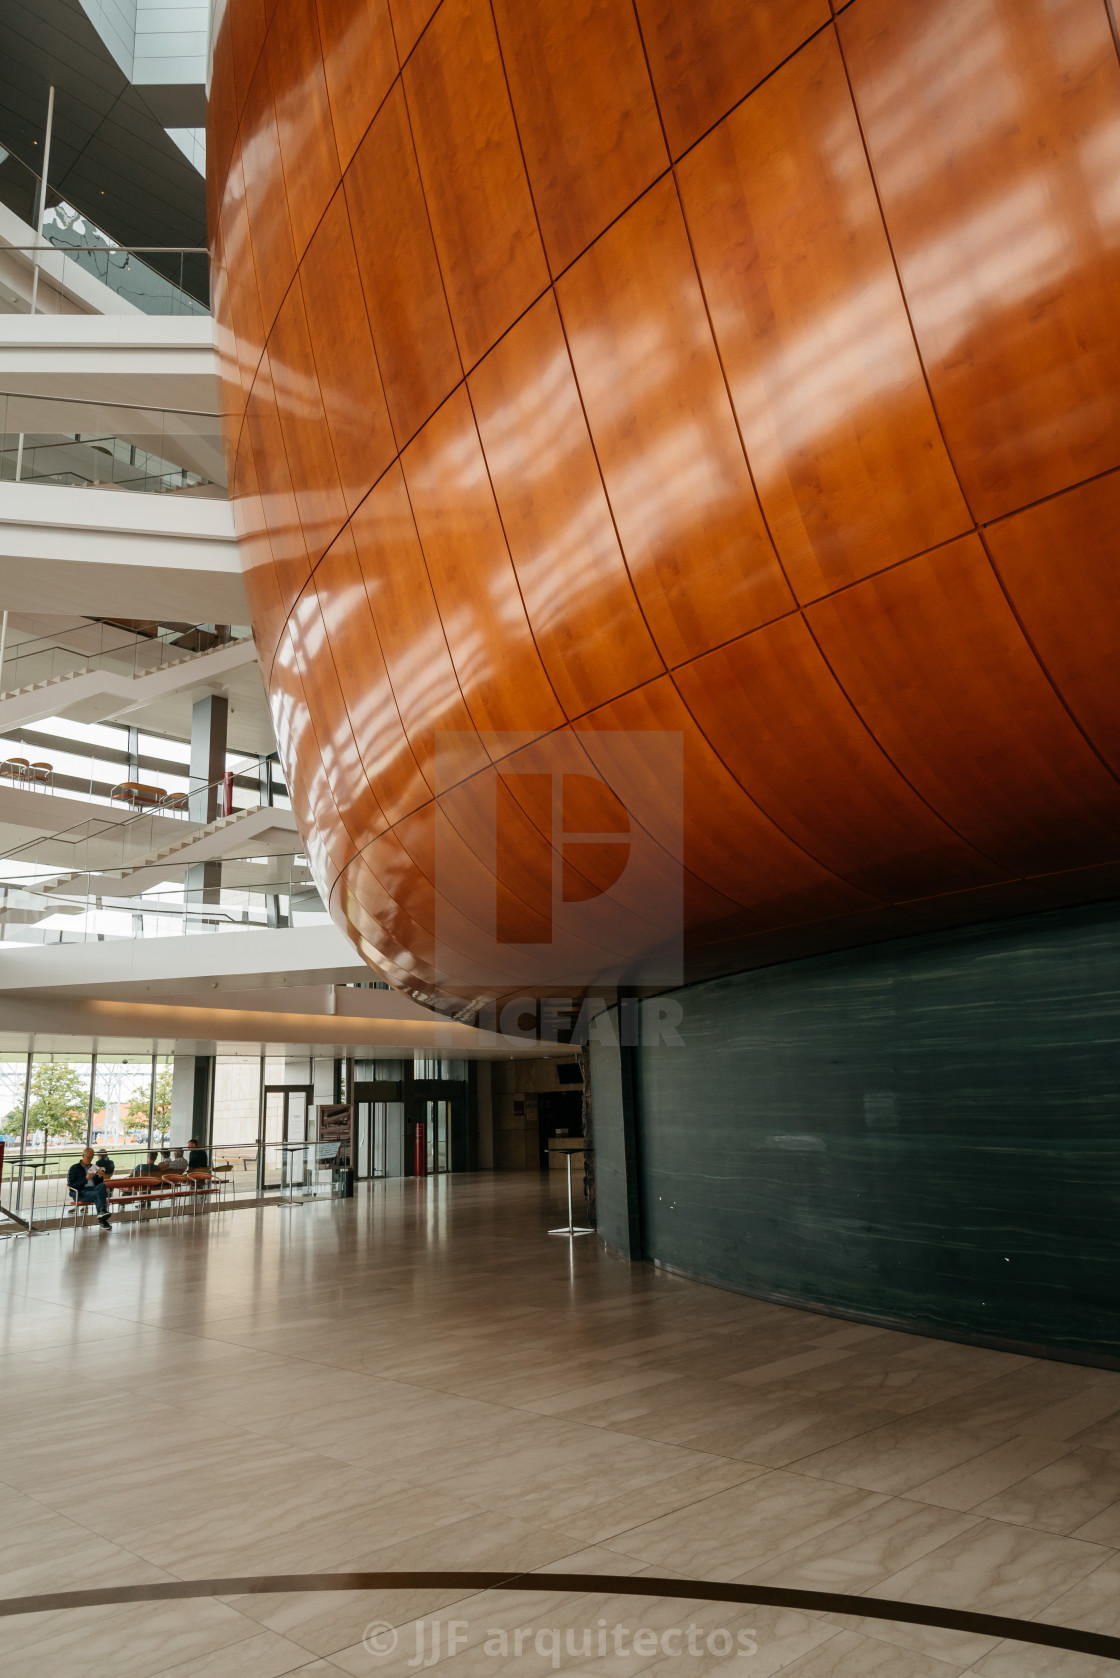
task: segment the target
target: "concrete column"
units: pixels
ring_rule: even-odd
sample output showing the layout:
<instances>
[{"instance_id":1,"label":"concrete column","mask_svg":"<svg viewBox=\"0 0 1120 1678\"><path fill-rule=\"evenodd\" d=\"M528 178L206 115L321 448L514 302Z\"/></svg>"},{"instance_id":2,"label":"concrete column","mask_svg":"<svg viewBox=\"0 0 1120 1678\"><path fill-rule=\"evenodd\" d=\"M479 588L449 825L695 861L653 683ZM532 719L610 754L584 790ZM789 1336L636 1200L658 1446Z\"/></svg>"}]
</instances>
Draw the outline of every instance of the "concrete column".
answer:
<instances>
[{"instance_id":1,"label":"concrete column","mask_svg":"<svg viewBox=\"0 0 1120 1678\"><path fill-rule=\"evenodd\" d=\"M210 694L193 705L192 712L189 775L189 814L193 821L208 823L216 819L220 811L220 788L218 783L225 772L227 746L228 698ZM186 872L185 894L188 904L220 902L221 870L220 860L189 865Z\"/></svg>"},{"instance_id":2,"label":"concrete column","mask_svg":"<svg viewBox=\"0 0 1120 1678\"><path fill-rule=\"evenodd\" d=\"M225 773L228 720L228 698L217 695L209 695L193 704L192 711L189 772L190 782L190 816L195 821L212 822L219 813L219 789L216 784Z\"/></svg>"},{"instance_id":3,"label":"concrete column","mask_svg":"<svg viewBox=\"0 0 1120 1678\"><path fill-rule=\"evenodd\" d=\"M194 1097L196 1056L176 1053L173 1058L172 1104L170 1134L170 1145L185 1147L194 1130Z\"/></svg>"},{"instance_id":4,"label":"concrete column","mask_svg":"<svg viewBox=\"0 0 1120 1678\"><path fill-rule=\"evenodd\" d=\"M197 1137L204 1147L209 1145L211 1079L213 1075L213 1056L183 1054L176 1052L173 1059L172 1105L169 1145L185 1147L192 1136Z\"/></svg>"},{"instance_id":5,"label":"concrete column","mask_svg":"<svg viewBox=\"0 0 1120 1678\"><path fill-rule=\"evenodd\" d=\"M200 1055L195 1057L193 1111L193 1124L188 1134L197 1138L203 1147L209 1148L211 1143L213 1084L216 1073L216 1055Z\"/></svg>"}]
</instances>

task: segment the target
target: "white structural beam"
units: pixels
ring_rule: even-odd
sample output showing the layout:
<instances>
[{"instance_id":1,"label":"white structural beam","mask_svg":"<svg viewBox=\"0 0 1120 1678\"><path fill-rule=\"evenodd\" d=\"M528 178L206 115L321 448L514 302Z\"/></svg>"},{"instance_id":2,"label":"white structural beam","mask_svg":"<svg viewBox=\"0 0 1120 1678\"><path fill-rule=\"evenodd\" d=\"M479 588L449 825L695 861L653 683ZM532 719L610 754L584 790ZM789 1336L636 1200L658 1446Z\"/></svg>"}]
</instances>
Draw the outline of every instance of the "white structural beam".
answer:
<instances>
[{"instance_id":1,"label":"white structural beam","mask_svg":"<svg viewBox=\"0 0 1120 1678\"><path fill-rule=\"evenodd\" d=\"M200 996L191 1006L171 999L144 1001L106 996L88 999L15 995L5 996L0 1021L0 1051L24 1053L30 1045L39 1051L81 1052L110 1043L131 1050L142 1043L146 1052L235 1053L242 1044L299 1054L350 1055L396 1058L403 1054L463 1058L571 1058L572 1048L482 1030L435 1015L423 1020L342 1015L319 1011L291 1011L273 1006L266 991L253 998L260 1006L221 1006L218 998L208 1003ZM324 1000L336 994L328 987L323 993Z\"/></svg>"},{"instance_id":2,"label":"white structural beam","mask_svg":"<svg viewBox=\"0 0 1120 1678\"><path fill-rule=\"evenodd\" d=\"M89 315L0 315L0 431L43 437L108 436L120 439L224 487L225 476L220 419L221 386L211 318L194 316L169 317Z\"/></svg>"},{"instance_id":3,"label":"white structural beam","mask_svg":"<svg viewBox=\"0 0 1120 1678\"><path fill-rule=\"evenodd\" d=\"M0 993L64 989L70 994L99 995L121 985L133 986L133 994L143 994L149 984L180 991L203 985L213 993L223 988L253 989L289 983L301 985L369 979L370 972L344 934L332 923L311 927L227 932L163 938L124 939L74 944L0 948ZM370 995L392 996L415 1017L426 1017L426 1011L396 992L371 992Z\"/></svg>"},{"instance_id":4,"label":"white structural beam","mask_svg":"<svg viewBox=\"0 0 1120 1678\"><path fill-rule=\"evenodd\" d=\"M24 612L49 611L64 603L67 612L102 617L148 618L163 621L245 623L248 614L230 506L224 501L177 495L141 495L118 491L0 483L0 602L9 609Z\"/></svg>"},{"instance_id":5,"label":"white structural beam","mask_svg":"<svg viewBox=\"0 0 1120 1678\"><path fill-rule=\"evenodd\" d=\"M220 408L220 380L212 319L207 316L159 317L155 316L43 315L0 315L0 388L4 393L122 403L217 416Z\"/></svg>"},{"instance_id":6,"label":"white structural beam","mask_svg":"<svg viewBox=\"0 0 1120 1678\"><path fill-rule=\"evenodd\" d=\"M570 1057L571 1048L479 1029L447 1019L391 989L352 989L352 981L369 979L369 972L342 933L332 924L318 927L32 947L0 951L0 1048L33 1035L39 1048L71 1040L139 1039L171 1045L201 1044L210 1053L216 1043L305 1044L337 1053L412 1051L433 1055L477 1057Z\"/></svg>"}]
</instances>

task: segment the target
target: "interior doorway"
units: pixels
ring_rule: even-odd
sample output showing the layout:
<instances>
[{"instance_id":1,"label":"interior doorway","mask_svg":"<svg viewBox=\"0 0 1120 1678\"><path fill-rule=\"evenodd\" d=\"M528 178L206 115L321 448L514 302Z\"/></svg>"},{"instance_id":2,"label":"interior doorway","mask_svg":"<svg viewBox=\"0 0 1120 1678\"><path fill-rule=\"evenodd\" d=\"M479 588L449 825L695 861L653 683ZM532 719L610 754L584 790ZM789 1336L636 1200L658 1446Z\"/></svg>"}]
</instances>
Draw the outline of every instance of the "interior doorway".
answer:
<instances>
[{"instance_id":1,"label":"interior doorway","mask_svg":"<svg viewBox=\"0 0 1120 1678\"><path fill-rule=\"evenodd\" d=\"M450 1169L450 1115L451 1103L446 1100L427 1100L425 1104L427 1171L429 1175L446 1172Z\"/></svg>"},{"instance_id":2,"label":"interior doorway","mask_svg":"<svg viewBox=\"0 0 1120 1678\"><path fill-rule=\"evenodd\" d=\"M401 1083L390 1079L354 1079L354 1163L359 1179L374 1176L405 1176L405 1104L400 1100Z\"/></svg>"},{"instance_id":3,"label":"interior doorway","mask_svg":"<svg viewBox=\"0 0 1120 1678\"><path fill-rule=\"evenodd\" d=\"M305 1143L312 1139L309 1132L312 1121L313 1085L301 1086L266 1086L264 1093L264 1154L262 1184L265 1191L303 1183L308 1153L295 1145Z\"/></svg>"},{"instance_id":4,"label":"interior doorway","mask_svg":"<svg viewBox=\"0 0 1120 1678\"><path fill-rule=\"evenodd\" d=\"M404 1107L400 1100L374 1100L372 1086L355 1083L354 1097L357 1160L356 1167L358 1179L403 1175L404 1169L403 1155L404 1135Z\"/></svg>"}]
</instances>

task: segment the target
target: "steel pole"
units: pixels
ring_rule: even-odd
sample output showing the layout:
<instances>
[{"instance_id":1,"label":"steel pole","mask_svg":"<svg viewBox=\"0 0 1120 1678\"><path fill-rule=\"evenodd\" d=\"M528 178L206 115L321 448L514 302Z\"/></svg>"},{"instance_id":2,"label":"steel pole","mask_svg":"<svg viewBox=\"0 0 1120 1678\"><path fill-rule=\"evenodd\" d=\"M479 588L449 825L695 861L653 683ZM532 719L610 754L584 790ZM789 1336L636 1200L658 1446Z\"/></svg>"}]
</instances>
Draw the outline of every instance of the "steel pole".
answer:
<instances>
[{"instance_id":1,"label":"steel pole","mask_svg":"<svg viewBox=\"0 0 1120 1678\"><path fill-rule=\"evenodd\" d=\"M151 1074L147 1142L148 1152L152 1149L155 1104L156 1094L156 1078L157 1056L153 1054L151 1062Z\"/></svg>"},{"instance_id":2,"label":"steel pole","mask_svg":"<svg viewBox=\"0 0 1120 1678\"><path fill-rule=\"evenodd\" d=\"M34 254L33 281L30 312L33 316L36 312L42 242L48 184L50 154L55 96L55 89L52 85L49 90L48 108L44 147L43 163L36 231L37 242ZM20 439L20 453L22 453L22 433Z\"/></svg>"},{"instance_id":3,"label":"steel pole","mask_svg":"<svg viewBox=\"0 0 1120 1678\"><path fill-rule=\"evenodd\" d=\"M97 1052L93 1051L91 1057L91 1071L87 1118L87 1127L85 1144L88 1148L91 1143L94 1108L97 1061Z\"/></svg>"},{"instance_id":4,"label":"steel pole","mask_svg":"<svg viewBox=\"0 0 1120 1678\"><path fill-rule=\"evenodd\" d=\"M256 1173L256 1199L263 1199L265 1160L264 1151L266 1087L266 1058L263 1052L260 1057Z\"/></svg>"},{"instance_id":5,"label":"steel pole","mask_svg":"<svg viewBox=\"0 0 1120 1678\"><path fill-rule=\"evenodd\" d=\"M29 1114L30 1092L33 1064L33 1051L28 1050L23 1104L19 1174L16 1203L18 1209L22 1210L22 1188L24 1176L24 1160L26 1148Z\"/></svg>"}]
</instances>

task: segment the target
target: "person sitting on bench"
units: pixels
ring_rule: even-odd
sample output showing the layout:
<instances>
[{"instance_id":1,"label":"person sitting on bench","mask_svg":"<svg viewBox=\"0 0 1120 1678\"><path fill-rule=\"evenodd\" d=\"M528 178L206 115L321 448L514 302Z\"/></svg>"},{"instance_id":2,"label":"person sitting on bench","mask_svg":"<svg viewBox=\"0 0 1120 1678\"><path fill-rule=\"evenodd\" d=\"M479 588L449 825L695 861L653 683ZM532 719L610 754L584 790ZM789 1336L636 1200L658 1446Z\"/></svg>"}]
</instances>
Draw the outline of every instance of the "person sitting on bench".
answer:
<instances>
[{"instance_id":1,"label":"person sitting on bench","mask_svg":"<svg viewBox=\"0 0 1120 1678\"><path fill-rule=\"evenodd\" d=\"M68 1188L76 1203L93 1203L97 1206L98 1221L103 1230L112 1228L108 1214L107 1191L102 1176L90 1170L95 1153L91 1146L83 1151L80 1161L70 1167L67 1178Z\"/></svg>"},{"instance_id":2,"label":"person sitting on bench","mask_svg":"<svg viewBox=\"0 0 1120 1678\"><path fill-rule=\"evenodd\" d=\"M207 1151L199 1145L198 1139L192 1137L188 1144L188 1170L209 1169L209 1160Z\"/></svg>"},{"instance_id":3,"label":"person sitting on bench","mask_svg":"<svg viewBox=\"0 0 1120 1678\"><path fill-rule=\"evenodd\" d=\"M154 1149L148 1152L147 1162L142 1162L134 1167L131 1176L158 1176L158 1154Z\"/></svg>"}]
</instances>

